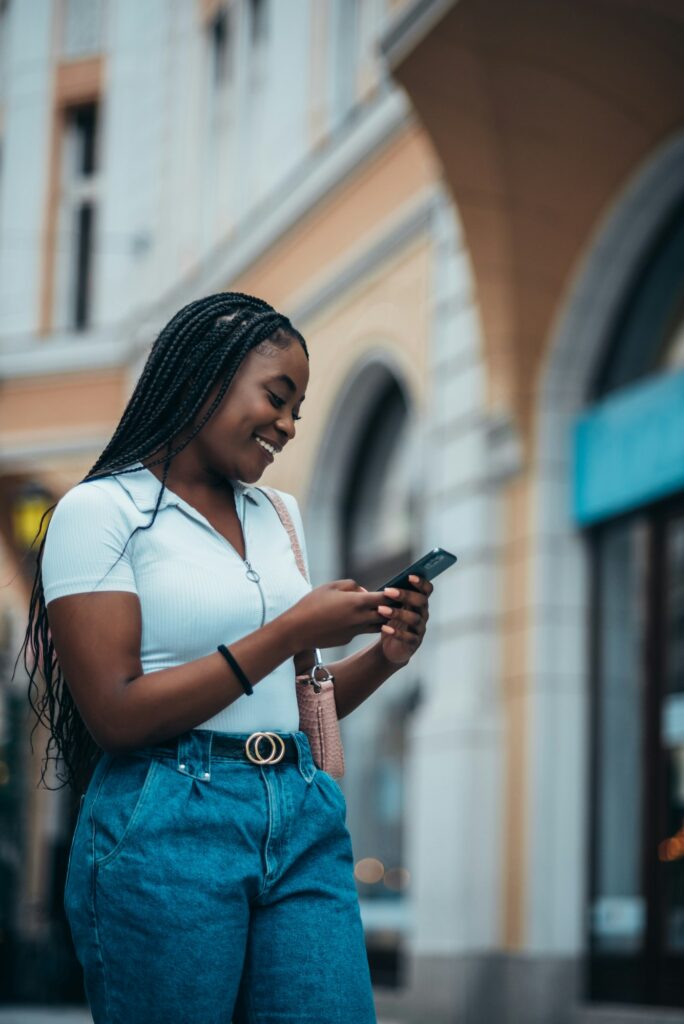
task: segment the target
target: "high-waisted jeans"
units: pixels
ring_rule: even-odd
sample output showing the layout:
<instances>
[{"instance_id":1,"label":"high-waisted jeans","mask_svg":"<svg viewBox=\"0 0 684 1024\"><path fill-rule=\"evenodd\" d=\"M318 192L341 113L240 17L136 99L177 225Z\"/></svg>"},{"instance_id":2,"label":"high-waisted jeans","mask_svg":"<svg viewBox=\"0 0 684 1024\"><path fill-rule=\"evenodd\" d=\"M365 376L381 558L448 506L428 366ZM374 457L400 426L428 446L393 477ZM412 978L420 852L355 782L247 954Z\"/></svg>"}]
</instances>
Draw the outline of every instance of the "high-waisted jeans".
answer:
<instances>
[{"instance_id":1,"label":"high-waisted jeans","mask_svg":"<svg viewBox=\"0 0 684 1024\"><path fill-rule=\"evenodd\" d=\"M177 755L151 748L123 754L103 754L82 799L71 850L65 893L65 908L95 1024L310 1024L375 1024L376 1019L356 890L344 796L336 781L315 766L305 733L294 732L299 762L260 766L211 753L211 731L195 730L179 737Z\"/></svg>"}]
</instances>

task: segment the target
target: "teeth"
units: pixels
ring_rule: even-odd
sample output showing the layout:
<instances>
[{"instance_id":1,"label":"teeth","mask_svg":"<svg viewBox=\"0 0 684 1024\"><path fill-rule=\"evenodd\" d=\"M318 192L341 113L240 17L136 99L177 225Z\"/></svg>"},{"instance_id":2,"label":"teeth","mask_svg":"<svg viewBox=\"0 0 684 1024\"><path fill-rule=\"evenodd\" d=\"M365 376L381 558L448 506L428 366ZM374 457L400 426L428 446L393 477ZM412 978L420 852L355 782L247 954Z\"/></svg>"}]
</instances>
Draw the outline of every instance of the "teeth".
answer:
<instances>
[{"instance_id":1,"label":"teeth","mask_svg":"<svg viewBox=\"0 0 684 1024\"><path fill-rule=\"evenodd\" d=\"M265 441L257 435L254 435L257 442L270 453L274 455L278 452L274 447Z\"/></svg>"}]
</instances>

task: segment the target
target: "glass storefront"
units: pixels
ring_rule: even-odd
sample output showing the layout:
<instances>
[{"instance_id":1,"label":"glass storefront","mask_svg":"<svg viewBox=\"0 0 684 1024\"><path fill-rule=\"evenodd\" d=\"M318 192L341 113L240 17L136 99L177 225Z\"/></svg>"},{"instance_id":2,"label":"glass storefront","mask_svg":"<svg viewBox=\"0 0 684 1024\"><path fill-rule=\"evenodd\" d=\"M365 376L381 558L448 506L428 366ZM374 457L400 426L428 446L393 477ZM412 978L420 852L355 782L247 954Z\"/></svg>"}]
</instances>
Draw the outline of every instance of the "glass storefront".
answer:
<instances>
[{"instance_id":1,"label":"glass storefront","mask_svg":"<svg viewBox=\"0 0 684 1024\"><path fill-rule=\"evenodd\" d=\"M684 1007L684 465L682 396L684 392L684 210L666 228L629 292L608 357L597 378L593 397L595 403L577 427L577 512L585 525L592 554L592 838L590 879L588 993L590 999Z\"/></svg>"},{"instance_id":2,"label":"glass storefront","mask_svg":"<svg viewBox=\"0 0 684 1024\"><path fill-rule=\"evenodd\" d=\"M644 605L647 556L647 531L642 517L606 529L597 544L598 585L601 611L598 640L601 683L595 705L597 776L597 839L594 895L591 926L594 950L613 953L640 951L643 946L646 919L640 840L644 825L644 790L642 779L645 744L643 663L645 643L645 622Z\"/></svg>"},{"instance_id":3,"label":"glass storefront","mask_svg":"<svg viewBox=\"0 0 684 1024\"><path fill-rule=\"evenodd\" d=\"M590 923L590 990L593 998L673 1006L684 1006L684 712L684 499L677 497L621 521L598 528L594 538L595 572L594 817L593 878Z\"/></svg>"}]
</instances>

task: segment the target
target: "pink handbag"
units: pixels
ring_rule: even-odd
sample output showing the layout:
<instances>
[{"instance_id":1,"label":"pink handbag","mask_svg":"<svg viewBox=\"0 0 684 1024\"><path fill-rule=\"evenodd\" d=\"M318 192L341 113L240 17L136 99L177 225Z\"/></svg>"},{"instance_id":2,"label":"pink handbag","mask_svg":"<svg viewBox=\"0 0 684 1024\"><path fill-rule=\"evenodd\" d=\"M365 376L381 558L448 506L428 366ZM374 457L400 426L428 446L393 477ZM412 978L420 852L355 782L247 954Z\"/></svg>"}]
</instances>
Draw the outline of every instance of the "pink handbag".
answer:
<instances>
[{"instance_id":1,"label":"pink handbag","mask_svg":"<svg viewBox=\"0 0 684 1024\"><path fill-rule=\"evenodd\" d=\"M300 720L300 728L308 737L313 757L316 765L337 780L344 775L344 756L334 694L334 675L323 665L320 650L315 648L315 663L308 675L297 676L297 696ZM287 508L277 493L266 486L259 488L271 502L288 534L297 566L305 581L309 581L296 529Z\"/></svg>"}]
</instances>

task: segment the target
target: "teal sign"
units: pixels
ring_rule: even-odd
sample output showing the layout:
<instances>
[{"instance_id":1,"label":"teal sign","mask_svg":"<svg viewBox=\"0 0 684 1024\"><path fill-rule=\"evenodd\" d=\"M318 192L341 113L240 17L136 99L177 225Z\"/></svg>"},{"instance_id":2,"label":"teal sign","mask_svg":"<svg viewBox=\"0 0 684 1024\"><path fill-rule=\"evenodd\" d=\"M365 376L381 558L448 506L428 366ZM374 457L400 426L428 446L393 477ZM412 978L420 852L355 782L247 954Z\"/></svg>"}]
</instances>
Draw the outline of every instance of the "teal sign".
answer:
<instances>
[{"instance_id":1,"label":"teal sign","mask_svg":"<svg viewBox=\"0 0 684 1024\"><path fill-rule=\"evenodd\" d=\"M576 423L574 440L575 456L574 517L579 524L587 525L607 519L684 489L684 371L661 376L628 388L607 398L593 410L586 413Z\"/></svg>"}]
</instances>

